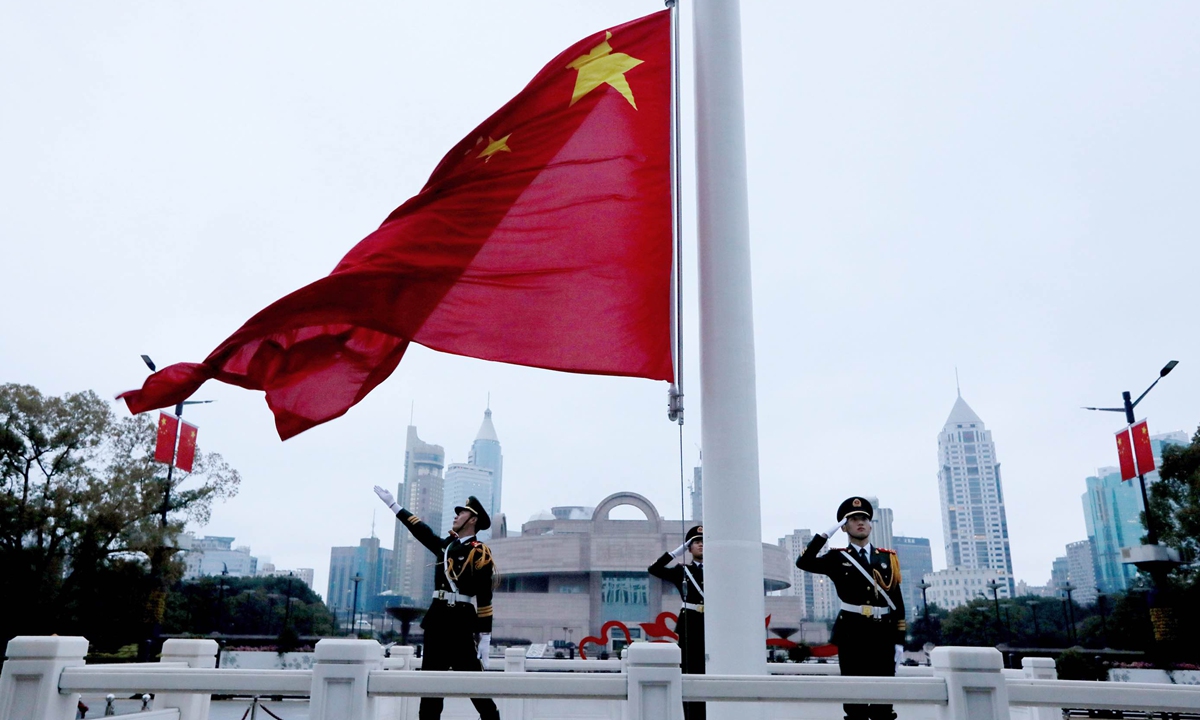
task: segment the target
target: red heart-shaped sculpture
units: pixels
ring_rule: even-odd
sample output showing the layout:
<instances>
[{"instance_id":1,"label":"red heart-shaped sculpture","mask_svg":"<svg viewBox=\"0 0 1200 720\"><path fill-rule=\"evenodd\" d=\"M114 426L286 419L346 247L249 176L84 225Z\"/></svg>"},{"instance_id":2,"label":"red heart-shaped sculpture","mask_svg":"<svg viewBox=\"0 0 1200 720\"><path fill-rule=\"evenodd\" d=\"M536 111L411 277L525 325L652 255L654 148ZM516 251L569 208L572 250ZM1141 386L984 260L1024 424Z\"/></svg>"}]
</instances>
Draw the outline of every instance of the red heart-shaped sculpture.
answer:
<instances>
[{"instance_id":1,"label":"red heart-shaped sculpture","mask_svg":"<svg viewBox=\"0 0 1200 720\"><path fill-rule=\"evenodd\" d=\"M578 648L581 659L587 659L586 653L583 646L590 643L605 647L607 640L610 629L615 627L620 628L624 635L627 643L632 643L632 638L626 625L620 621L614 620L610 620L603 625L600 632L601 637L592 636L588 636L580 640Z\"/></svg>"}]
</instances>

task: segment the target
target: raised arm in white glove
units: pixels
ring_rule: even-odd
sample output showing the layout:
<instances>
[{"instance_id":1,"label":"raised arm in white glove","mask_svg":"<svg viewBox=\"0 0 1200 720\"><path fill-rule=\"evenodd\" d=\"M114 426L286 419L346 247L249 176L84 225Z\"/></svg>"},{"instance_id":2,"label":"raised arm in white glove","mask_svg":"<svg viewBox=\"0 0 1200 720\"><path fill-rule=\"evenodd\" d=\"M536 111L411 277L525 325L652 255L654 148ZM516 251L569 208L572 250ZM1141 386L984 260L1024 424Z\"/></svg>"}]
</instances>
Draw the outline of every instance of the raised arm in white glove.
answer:
<instances>
[{"instance_id":1,"label":"raised arm in white glove","mask_svg":"<svg viewBox=\"0 0 1200 720\"><path fill-rule=\"evenodd\" d=\"M393 514L398 514L402 507L399 503L396 502L395 498L390 491L379 486L375 486L374 490L381 500L392 510Z\"/></svg>"},{"instance_id":2,"label":"raised arm in white glove","mask_svg":"<svg viewBox=\"0 0 1200 720\"><path fill-rule=\"evenodd\" d=\"M670 552L670 554L673 558L677 560L681 560L684 556L687 551L687 543L685 543Z\"/></svg>"},{"instance_id":3,"label":"raised arm in white glove","mask_svg":"<svg viewBox=\"0 0 1200 720\"><path fill-rule=\"evenodd\" d=\"M843 520L838 523L832 527L828 530L822 533L826 538L830 538L839 530L843 527L846 521L844 518Z\"/></svg>"},{"instance_id":4,"label":"raised arm in white glove","mask_svg":"<svg viewBox=\"0 0 1200 720\"><path fill-rule=\"evenodd\" d=\"M477 646L477 655L480 661L483 670L487 670L489 665L489 656L491 635L488 633L480 633L479 640Z\"/></svg>"}]
</instances>

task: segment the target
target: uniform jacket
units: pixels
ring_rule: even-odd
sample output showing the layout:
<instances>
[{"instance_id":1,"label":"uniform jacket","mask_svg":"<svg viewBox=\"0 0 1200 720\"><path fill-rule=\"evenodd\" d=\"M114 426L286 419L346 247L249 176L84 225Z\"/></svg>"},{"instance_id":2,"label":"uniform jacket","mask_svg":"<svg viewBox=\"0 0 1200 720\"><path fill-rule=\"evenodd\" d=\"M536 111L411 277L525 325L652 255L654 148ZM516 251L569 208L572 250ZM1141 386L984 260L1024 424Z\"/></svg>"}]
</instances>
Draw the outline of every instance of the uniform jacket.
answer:
<instances>
[{"instance_id":1,"label":"uniform jacket","mask_svg":"<svg viewBox=\"0 0 1200 720\"><path fill-rule=\"evenodd\" d=\"M421 624L423 629L441 629L467 622L472 632L491 633L493 621L493 610L492 606L494 563L488 546L474 538L465 543L452 536L440 538L417 516L402 508L396 515L417 540L435 555L435 590L454 591L449 578L453 578L458 593L475 597L477 610L469 603L458 602L453 606L443 600L433 600Z\"/></svg>"},{"instance_id":2,"label":"uniform jacket","mask_svg":"<svg viewBox=\"0 0 1200 720\"><path fill-rule=\"evenodd\" d=\"M834 628L835 644L839 635L844 639L851 634L856 636L885 634L893 638L893 644L904 644L907 628L904 605L900 587L901 575L897 554L893 551L872 546L867 571L873 575L876 582L892 601L896 609L878 620L845 611L840 612ZM829 576L834 584L839 598L844 603L861 606L887 607L888 603L842 552L842 548L834 549L822 556L817 555L829 539L818 533L795 563L803 571Z\"/></svg>"},{"instance_id":3,"label":"uniform jacket","mask_svg":"<svg viewBox=\"0 0 1200 720\"><path fill-rule=\"evenodd\" d=\"M668 566L673 558L669 552L664 554L659 558L648 568L648 572L652 575L673 584L679 591L683 602L698 604L704 604L703 589L703 567L693 562L687 565L688 570L695 580L694 584L685 572L682 565Z\"/></svg>"}]
</instances>

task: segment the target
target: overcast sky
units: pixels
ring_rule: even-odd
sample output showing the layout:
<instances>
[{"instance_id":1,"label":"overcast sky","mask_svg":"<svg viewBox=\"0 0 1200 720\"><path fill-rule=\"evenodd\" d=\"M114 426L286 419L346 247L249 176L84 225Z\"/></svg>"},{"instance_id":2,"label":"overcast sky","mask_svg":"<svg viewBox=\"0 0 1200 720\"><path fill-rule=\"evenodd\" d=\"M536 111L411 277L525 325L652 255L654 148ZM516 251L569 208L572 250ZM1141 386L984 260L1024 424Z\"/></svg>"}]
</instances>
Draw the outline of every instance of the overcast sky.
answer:
<instances>
[{"instance_id":1,"label":"overcast sky","mask_svg":"<svg viewBox=\"0 0 1200 720\"><path fill-rule=\"evenodd\" d=\"M937 436L953 404L957 366L965 399L992 430L1000 460L1016 577L1041 585L1066 543L1086 537L1080 499L1086 476L1116 461L1113 437L1121 416L1084 412L1079 405L1119 404L1122 389L1139 393L1170 358L1182 363L1139 407L1155 433L1200 425L1200 336L1196 331L1200 161L1200 3L1014 2L998 5L746 2L742 3L764 540L831 525L836 505L849 494L874 494L895 511L895 533L932 538L935 567L944 567L937 485ZM0 382L28 383L51 395L92 388L107 398L144 380L141 352L164 364L200 360L255 311L330 271L343 254L421 187L443 153L514 94L556 53L588 34L662 8L651 0L416 3L3 3L0 8L0 223L5 311L0 314ZM422 439L445 446L448 462L464 462L489 394L504 455L504 505L512 527L552 505L593 505L616 490L642 492L669 518L680 517L678 434L665 417L666 385L642 380L587 377L475 361L412 347L395 374L346 416L281 444L261 394L211 382L195 396L218 403L187 409L204 450L219 452L244 474L241 494L217 507L202 534L229 535L282 567L314 567L318 592L325 592L330 548L369 535L373 515L390 547L393 523L370 489L400 479L410 407ZM691 127L686 135L688 378L698 378ZM687 473L697 461L702 407L692 383L683 443ZM684 1L685 112L690 119L690 3Z\"/></svg>"}]
</instances>

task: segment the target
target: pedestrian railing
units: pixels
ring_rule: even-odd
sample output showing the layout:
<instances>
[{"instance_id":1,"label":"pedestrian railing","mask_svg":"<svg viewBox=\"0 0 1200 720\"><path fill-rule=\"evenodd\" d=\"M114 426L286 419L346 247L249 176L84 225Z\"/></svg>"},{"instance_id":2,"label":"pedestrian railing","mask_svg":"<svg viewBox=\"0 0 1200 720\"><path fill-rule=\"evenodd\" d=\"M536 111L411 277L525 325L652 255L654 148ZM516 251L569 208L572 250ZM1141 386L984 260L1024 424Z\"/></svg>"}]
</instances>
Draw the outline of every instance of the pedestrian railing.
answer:
<instances>
[{"instance_id":1,"label":"pedestrian railing","mask_svg":"<svg viewBox=\"0 0 1200 720\"><path fill-rule=\"evenodd\" d=\"M375 641L331 639L319 641L312 670L215 669L216 643L211 640L167 640L161 663L85 666L87 639L76 637L20 637L10 641L0 679L0 720L71 720L81 692L153 693L153 708L136 716L142 719L208 720L211 695L280 696L309 697L309 720L409 720L416 717L420 696L497 698L503 718L530 720L545 718L624 718L628 720L680 720L682 700L761 705L763 717L782 720L841 717L840 703L894 703L901 718L947 720L1060 719L1064 708L1172 713L1200 712L1200 687L1056 680L1052 660L1027 657L1021 670L1003 671L1000 653L991 648L942 647L932 651L932 668L908 668L897 678L850 678L815 674L746 676L680 674L678 648L672 644L634 643L621 661L526 659L521 648L507 650L500 673L415 672L411 648L395 648L388 659ZM450 701L443 718L472 717L466 703ZM811 666L826 674L837 666Z\"/></svg>"}]
</instances>

